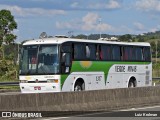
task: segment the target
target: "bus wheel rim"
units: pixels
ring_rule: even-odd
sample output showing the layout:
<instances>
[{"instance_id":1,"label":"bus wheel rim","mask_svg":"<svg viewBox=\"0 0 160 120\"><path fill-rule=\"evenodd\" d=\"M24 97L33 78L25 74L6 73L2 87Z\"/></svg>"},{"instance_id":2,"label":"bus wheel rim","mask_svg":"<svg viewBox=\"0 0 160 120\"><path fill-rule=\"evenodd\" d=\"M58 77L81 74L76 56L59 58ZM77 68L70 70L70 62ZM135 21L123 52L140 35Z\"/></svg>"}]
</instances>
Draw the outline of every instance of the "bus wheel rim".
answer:
<instances>
[{"instance_id":1,"label":"bus wheel rim","mask_svg":"<svg viewBox=\"0 0 160 120\"><path fill-rule=\"evenodd\" d=\"M75 88L75 91L81 91L81 88L78 84Z\"/></svg>"}]
</instances>

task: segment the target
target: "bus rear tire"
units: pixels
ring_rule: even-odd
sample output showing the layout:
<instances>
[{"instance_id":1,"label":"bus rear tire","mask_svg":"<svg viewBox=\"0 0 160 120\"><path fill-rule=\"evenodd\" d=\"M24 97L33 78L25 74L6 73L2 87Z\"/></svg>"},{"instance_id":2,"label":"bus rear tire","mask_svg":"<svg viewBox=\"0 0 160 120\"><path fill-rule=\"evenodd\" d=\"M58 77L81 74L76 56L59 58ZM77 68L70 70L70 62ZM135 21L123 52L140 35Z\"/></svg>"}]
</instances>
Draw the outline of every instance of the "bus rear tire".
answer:
<instances>
[{"instance_id":1,"label":"bus rear tire","mask_svg":"<svg viewBox=\"0 0 160 120\"><path fill-rule=\"evenodd\" d=\"M136 80L132 78L129 80L128 87L128 88L132 88L136 87Z\"/></svg>"},{"instance_id":2,"label":"bus rear tire","mask_svg":"<svg viewBox=\"0 0 160 120\"><path fill-rule=\"evenodd\" d=\"M133 88L134 86L132 81L130 81L128 85L128 88Z\"/></svg>"}]
</instances>

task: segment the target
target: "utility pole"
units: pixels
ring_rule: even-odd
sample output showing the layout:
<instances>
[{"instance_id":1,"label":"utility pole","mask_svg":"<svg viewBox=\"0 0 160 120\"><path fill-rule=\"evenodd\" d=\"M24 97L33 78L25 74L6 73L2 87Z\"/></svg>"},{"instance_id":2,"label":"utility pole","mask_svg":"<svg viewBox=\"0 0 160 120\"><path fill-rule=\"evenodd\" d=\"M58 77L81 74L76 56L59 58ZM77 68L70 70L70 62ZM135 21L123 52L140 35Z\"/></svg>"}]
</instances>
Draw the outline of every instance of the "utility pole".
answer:
<instances>
[{"instance_id":1,"label":"utility pole","mask_svg":"<svg viewBox=\"0 0 160 120\"><path fill-rule=\"evenodd\" d=\"M100 30L100 40L101 38L101 26L102 18L100 16L99 20Z\"/></svg>"},{"instance_id":2,"label":"utility pole","mask_svg":"<svg viewBox=\"0 0 160 120\"><path fill-rule=\"evenodd\" d=\"M18 47L18 51L16 52L18 52L17 59L17 64L19 64L19 43L17 43Z\"/></svg>"},{"instance_id":3,"label":"utility pole","mask_svg":"<svg viewBox=\"0 0 160 120\"><path fill-rule=\"evenodd\" d=\"M3 46L4 42L4 39L1 46L2 51L2 55L3 61L5 57L3 56L5 55L4 50L4 44Z\"/></svg>"},{"instance_id":4,"label":"utility pole","mask_svg":"<svg viewBox=\"0 0 160 120\"><path fill-rule=\"evenodd\" d=\"M3 57L2 57L4 61L5 57L5 43L4 38L5 40L5 36L8 32L8 29L6 27L4 30L3 39L1 47L2 47L2 53Z\"/></svg>"},{"instance_id":5,"label":"utility pole","mask_svg":"<svg viewBox=\"0 0 160 120\"><path fill-rule=\"evenodd\" d=\"M89 37L87 33L86 36L86 37L88 41L88 37Z\"/></svg>"},{"instance_id":6,"label":"utility pole","mask_svg":"<svg viewBox=\"0 0 160 120\"><path fill-rule=\"evenodd\" d=\"M157 62L157 40L156 42L156 64Z\"/></svg>"},{"instance_id":7,"label":"utility pole","mask_svg":"<svg viewBox=\"0 0 160 120\"><path fill-rule=\"evenodd\" d=\"M73 31L68 31L68 37L71 38L73 34Z\"/></svg>"}]
</instances>

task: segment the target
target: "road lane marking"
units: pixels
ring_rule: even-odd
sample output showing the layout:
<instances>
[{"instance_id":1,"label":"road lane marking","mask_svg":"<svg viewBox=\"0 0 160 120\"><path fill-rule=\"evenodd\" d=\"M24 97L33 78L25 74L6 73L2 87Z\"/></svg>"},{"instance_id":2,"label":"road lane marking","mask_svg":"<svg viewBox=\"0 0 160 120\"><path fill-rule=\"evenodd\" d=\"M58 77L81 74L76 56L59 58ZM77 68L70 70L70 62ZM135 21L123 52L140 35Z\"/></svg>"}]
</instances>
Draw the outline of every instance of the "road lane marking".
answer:
<instances>
[{"instance_id":1,"label":"road lane marking","mask_svg":"<svg viewBox=\"0 0 160 120\"><path fill-rule=\"evenodd\" d=\"M160 107L160 106L149 106L151 107L146 107L136 108L124 109L118 111L132 111L139 110L148 109Z\"/></svg>"}]
</instances>

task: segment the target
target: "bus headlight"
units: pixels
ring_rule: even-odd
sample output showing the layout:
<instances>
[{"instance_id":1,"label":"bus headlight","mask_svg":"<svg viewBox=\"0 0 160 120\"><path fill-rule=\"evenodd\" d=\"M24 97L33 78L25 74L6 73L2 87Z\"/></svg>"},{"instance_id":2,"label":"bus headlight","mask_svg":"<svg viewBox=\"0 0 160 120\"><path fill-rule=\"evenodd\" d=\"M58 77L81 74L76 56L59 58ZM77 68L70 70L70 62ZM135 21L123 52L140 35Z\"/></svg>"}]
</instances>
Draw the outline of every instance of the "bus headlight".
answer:
<instances>
[{"instance_id":1,"label":"bus headlight","mask_svg":"<svg viewBox=\"0 0 160 120\"><path fill-rule=\"evenodd\" d=\"M48 78L47 83L58 83L58 79L49 79Z\"/></svg>"},{"instance_id":2,"label":"bus headlight","mask_svg":"<svg viewBox=\"0 0 160 120\"><path fill-rule=\"evenodd\" d=\"M26 80L20 80L20 83L28 83L28 81Z\"/></svg>"}]
</instances>

